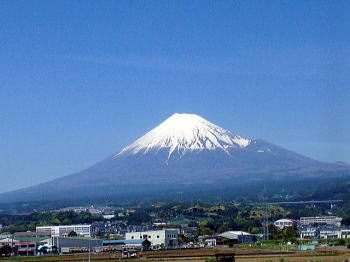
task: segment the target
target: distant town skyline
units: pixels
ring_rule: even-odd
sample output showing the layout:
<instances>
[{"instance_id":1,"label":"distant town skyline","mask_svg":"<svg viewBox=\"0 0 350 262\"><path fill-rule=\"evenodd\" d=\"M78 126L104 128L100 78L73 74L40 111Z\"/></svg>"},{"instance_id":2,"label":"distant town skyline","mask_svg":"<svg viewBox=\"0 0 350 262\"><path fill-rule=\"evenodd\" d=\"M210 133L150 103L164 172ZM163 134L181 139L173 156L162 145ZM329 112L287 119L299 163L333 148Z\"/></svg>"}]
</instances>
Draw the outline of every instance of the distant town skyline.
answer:
<instances>
[{"instance_id":1,"label":"distant town skyline","mask_svg":"<svg viewBox=\"0 0 350 262\"><path fill-rule=\"evenodd\" d=\"M350 30L346 19L350 10L350 3L346 1L178 1L153 2L131 1L0 1L0 33L1 37L0 60L0 96L1 100L0 121L0 173L2 177L0 193L36 184L81 170L117 152L175 113L195 113L233 132L249 138L259 138L318 160L330 162L341 161L350 163Z\"/></svg>"}]
</instances>

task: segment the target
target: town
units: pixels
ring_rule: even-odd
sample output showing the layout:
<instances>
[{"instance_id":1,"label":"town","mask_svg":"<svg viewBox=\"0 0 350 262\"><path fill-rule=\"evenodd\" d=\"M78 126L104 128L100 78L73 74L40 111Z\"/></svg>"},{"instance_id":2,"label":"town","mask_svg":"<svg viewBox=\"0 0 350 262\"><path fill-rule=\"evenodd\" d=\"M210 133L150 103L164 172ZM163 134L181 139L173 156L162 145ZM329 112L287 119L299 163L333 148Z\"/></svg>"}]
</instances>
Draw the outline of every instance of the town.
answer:
<instances>
[{"instance_id":1,"label":"town","mask_svg":"<svg viewBox=\"0 0 350 262\"><path fill-rule=\"evenodd\" d=\"M46 256L82 253L96 254L113 253L123 258L138 257L147 251L166 250L201 250L212 249L220 247L253 249L266 248L294 251L317 250L347 251L350 247L350 217L346 216L324 215L297 217L292 209L269 205L252 207L227 204L214 205L208 204L197 204L193 206L183 203L165 204L160 203L147 206L123 207L101 206L89 206L67 207L40 213L36 212L26 215L0 216L2 222L0 240L1 252L2 256ZM297 212L309 210L311 206L306 206ZM266 209L270 213L267 221L265 214ZM321 208L314 206L315 210Z\"/></svg>"}]
</instances>

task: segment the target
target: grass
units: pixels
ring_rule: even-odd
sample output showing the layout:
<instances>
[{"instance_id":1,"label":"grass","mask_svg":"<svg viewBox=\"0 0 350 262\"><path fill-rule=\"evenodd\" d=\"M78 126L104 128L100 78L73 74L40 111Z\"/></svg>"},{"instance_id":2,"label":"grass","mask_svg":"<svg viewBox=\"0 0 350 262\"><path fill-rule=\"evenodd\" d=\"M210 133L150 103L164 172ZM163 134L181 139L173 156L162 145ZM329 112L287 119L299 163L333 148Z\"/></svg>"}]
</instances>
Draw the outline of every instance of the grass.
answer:
<instances>
[{"instance_id":1,"label":"grass","mask_svg":"<svg viewBox=\"0 0 350 262\"><path fill-rule=\"evenodd\" d=\"M145 258L135 259L129 259L129 261L138 262L153 262L157 261L178 262L183 262L187 261L196 262L214 262L213 257L216 252L236 252L236 262L317 262L340 262L350 258L350 253L339 252L329 253L318 253L304 252L297 251L290 253L279 252L274 249L266 249L270 245L266 244L265 250L261 250L260 246L258 250L253 250L259 247L249 247L252 249L230 249L226 248L210 249L177 250L167 250L143 252ZM50 262L59 261L88 261L88 254L73 254L69 255L52 256L34 257L22 257L4 258L0 259L6 261L46 261ZM92 254L91 261L107 262L114 261L120 261L118 253L101 253L97 254ZM247 248L246 244L240 248ZM275 251L274 255L268 251ZM274 245L280 248L281 248L281 245Z\"/></svg>"},{"instance_id":2,"label":"grass","mask_svg":"<svg viewBox=\"0 0 350 262\"><path fill-rule=\"evenodd\" d=\"M264 244L264 243L260 245L256 244L239 244L234 246L235 248L239 248L256 249L271 250L290 251L297 251L297 246L295 245L278 244L268 243Z\"/></svg>"}]
</instances>

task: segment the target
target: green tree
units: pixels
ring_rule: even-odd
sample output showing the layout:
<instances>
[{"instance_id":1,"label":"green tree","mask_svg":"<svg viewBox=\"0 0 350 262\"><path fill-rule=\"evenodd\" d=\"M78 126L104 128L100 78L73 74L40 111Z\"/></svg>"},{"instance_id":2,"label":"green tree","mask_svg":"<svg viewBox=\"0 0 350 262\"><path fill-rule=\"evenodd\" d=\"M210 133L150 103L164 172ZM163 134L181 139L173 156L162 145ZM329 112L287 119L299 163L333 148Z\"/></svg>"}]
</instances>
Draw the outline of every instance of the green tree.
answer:
<instances>
[{"instance_id":1,"label":"green tree","mask_svg":"<svg viewBox=\"0 0 350 262\"><path fill-rule=\"evenodd\" d=\"M281 239L281 235L279 230L274 224L270 224L268 225L269 235L269 239L272 240L276 240Z\"/></svg>"},{"instance_id":2,"label":"green tree","mask_svg":"<svg viewBox=\"0 0 350 262\"><path fill-rule=\"evenodd\" d=\"M346 226L350 226L350 216L344 216L342 219L342 223L341 221L342 225Z\"/></svg>"},{"instance_id":3,"label":"green tree","mask_svg":"<svg viewBox=\"0 0 350 262\"><path fill-rule=\"evenodd\" d=\"M261 228L257 227L253 227L251 230L252 235L253 234L257 234L261 233Z\"/></svg>"},{"instance_id":4,"label":"green tree","mask_svg":"<svg viewBox=\"0 0 350 262\"><path fill-rule=\"evenodd\" d=\"M53 218L51 221L52 224L55 225L60 225L61 223L60 219L56 218Z\"/></svg>"},{"instance_id":5,"label":"green tree","mask_svg":"<svg viewBox=\"0 0 350 262\"><path fill-rule=\"evenodd\" d=\"M218 229L218 233L221 233L232 230L233 229L226 224L223 225L221 225Z\"/></svg>"},{"instance_id":6,"label":"green tree","mask_svg":"<svg viewBox=\"0 0 350 262\"><path fill-rule=\"evenodd\" d=\"M139 225L143 223L147 223L152 221L152 219L147 213L140 211L136 211L132 213L127 217L127 219L129 224L134 225Z\"/></svg>"},{"instance_id":7,"label":"green tree","mask_svg":"<svg viewBox=\"0 0 350 262\"><path fill-rule=\"evenodd\" d=\"M205 221L201 221L199 226L198 233L200 235L211 235L213 234L213 230L207 225L209 225L209 221L207 220L203 220Z\"/></svg>"},{"instance_id":8,"label":"green tree","mask_svg":"<svg viewBox=\"0 0 350 262\"><path fill-rule=\"evenodd\" d=\"M68 237L77 237L78 236L76 232L74 231L70 231L68 235Z\"/></svg>"},{"instance_id":9,"label":"green tree","mask_svg":"<svg viewBox=\"0 0 350 262\"><path fill-rule=\"evenodd\" d=\"M290 226L288 227L284 227L282 230L282 239L285 241L289 241L294 242L299 235L299 234L298 230L296 226Z\"/></svg>"}]
</instances>

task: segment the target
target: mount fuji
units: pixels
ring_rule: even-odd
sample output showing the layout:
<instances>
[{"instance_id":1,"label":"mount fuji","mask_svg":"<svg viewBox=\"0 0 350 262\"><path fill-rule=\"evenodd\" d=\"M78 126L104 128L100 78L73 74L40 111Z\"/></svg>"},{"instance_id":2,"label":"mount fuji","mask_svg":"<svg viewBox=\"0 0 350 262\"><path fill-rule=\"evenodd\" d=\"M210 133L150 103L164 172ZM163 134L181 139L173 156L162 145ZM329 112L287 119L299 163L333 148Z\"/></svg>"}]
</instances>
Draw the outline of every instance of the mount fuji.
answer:
<instances>
[{"instance_id":1,"label":"mount fuji","mask_svg":"<svg viewBox=\"0 0 350 262\"><path fill-rule=\"evenodd\" d=\"M172 187L176 188L206 185L225 185L247 183L255 181L288 180L300 180L312 177L336 176L350 173L350 166L317 161L274 145L263 140L255 140L235 134L216 125L195 114L180 114L176 113L143 136L113 155L98 163L82 171L31 187L0 194L0 201L14 201L88 197L95 196L112 196L120 193L145 192L151 189Z\"/></svg>"}]
</instances>

